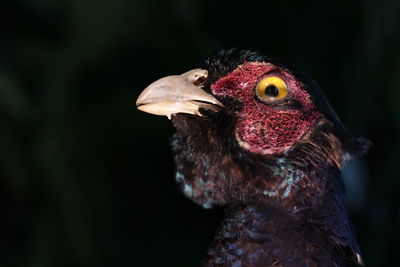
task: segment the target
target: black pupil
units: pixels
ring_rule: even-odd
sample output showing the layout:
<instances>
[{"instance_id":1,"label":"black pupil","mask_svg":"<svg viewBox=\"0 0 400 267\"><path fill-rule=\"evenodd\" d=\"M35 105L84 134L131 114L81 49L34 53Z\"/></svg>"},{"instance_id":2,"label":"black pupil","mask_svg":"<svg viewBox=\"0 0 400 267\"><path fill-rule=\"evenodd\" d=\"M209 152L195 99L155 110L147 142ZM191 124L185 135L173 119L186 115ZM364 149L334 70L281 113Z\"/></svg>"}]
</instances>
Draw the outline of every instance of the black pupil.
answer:
<instances>
[{"instance_id":1,"label":"black pupil","mask_svg":"<svg viewBox=\"0 0 400 267\"><path fill-rule=\"evenodd\" d=\"M265 94L270 97L277 97L279 93L279 91L277 87L273 85L269 85L265 90Z\"/></svg>"}]
</instances>

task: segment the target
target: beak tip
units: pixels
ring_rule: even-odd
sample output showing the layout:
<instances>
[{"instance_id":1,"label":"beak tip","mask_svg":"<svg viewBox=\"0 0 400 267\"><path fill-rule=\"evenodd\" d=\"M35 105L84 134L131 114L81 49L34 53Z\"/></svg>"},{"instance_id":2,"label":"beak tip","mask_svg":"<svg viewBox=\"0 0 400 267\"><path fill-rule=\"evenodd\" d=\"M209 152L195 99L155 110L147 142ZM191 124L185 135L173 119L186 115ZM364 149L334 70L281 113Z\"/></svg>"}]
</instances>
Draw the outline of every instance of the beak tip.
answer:
<instances>
[{"instance_id":1,"label":"beak tip","mask_svg":"<svg viewBox=\"0 0 400 267\"><path fill-rule=\"evenodd\" d=\"M138 107L152 102L151 99L148 99L147 95L147 90L145 89L138 97L136 101L136 106Z\"/></svg>"}]
</instances>

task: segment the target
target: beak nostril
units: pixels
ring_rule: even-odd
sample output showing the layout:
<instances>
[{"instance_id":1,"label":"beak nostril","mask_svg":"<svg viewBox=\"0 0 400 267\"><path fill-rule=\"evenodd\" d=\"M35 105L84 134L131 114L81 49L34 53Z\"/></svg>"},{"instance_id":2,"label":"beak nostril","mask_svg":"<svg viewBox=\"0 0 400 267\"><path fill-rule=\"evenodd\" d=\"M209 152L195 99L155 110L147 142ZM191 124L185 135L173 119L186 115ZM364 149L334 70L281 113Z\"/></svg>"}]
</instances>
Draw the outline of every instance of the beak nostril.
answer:
<instances>
[{"instance_id":1,"label":"beak nostril","mask_svg":"<svg viewBox=\"0 0 400 267\"><path fill-rule=\"evenodd\" d=\"M197 78L193 83L194 85L198 86L202 84L203 84L203 83L206 79L208 77L204 76L201 76Z\"/></svg>"}]
</instances>

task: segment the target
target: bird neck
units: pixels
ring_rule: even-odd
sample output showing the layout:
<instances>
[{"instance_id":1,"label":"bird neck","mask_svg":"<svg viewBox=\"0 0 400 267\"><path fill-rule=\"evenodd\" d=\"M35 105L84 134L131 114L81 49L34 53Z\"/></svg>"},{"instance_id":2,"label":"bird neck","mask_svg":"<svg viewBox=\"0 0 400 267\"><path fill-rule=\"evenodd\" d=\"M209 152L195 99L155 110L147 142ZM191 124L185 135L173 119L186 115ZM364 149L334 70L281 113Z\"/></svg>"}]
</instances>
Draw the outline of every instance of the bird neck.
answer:
<instances>
[{"instance_id":1,"label":"bird neck","mask_svg":"<svg viewBox=\"0 0 400 267\"><path fill-rule=\"evenodd\" d=\"M307 223L304 216L307 212L301 211L297 214L289 214L282 212L282 210L274 206L258 204L258 205L228 207L226 211L226 217L212 245L207 254L204 266L275 266L323 266L334 266L333 261L338 266L343 266L343 255L334 242L319 225Z\"/></svg>"},{"instance_id":2,"label":"bird neck","mask_svg":"<svg viewBox=\"0 0 400 267\"><path fill-rule=\"evenodd\" d=\"M293 149L281 155L273 156L256 155L238 148L232 139L226 138L226 145L221 145L222 140L215 137L211 130L205 134L190 128L190 117L185 120L181 117L175 117L174 124L180 129L191 129L191 135L187 135L185 131L178 131L173 140L177 170L176 179L185 195L205 208L216 206L228 206L226 218L209 251L205 266L237 266L256 266L287 265L296 266L333 266L332 262L342 267L344 257L350 257L360 262L359 249L350 222L344 195L344 190L340 175L344 152L339 139L326 130L311 135Z\"/></svg>"}]
</instances>

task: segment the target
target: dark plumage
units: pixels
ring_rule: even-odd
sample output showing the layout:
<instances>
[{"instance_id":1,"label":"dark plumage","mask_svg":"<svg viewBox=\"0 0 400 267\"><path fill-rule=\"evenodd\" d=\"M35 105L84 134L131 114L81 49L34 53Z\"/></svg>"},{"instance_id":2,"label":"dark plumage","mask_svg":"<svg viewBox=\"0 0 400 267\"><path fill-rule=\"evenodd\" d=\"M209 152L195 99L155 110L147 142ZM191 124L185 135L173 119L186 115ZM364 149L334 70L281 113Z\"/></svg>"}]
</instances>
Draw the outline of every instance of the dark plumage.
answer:
<instances>
[{"instance_id":1,"label":"dark plumage","mask_svg":"<svg viewBox=\"0 0 400 267\"><path fill-rule=\"evenodd\" d=\"M161 79L147 88L138 99L138 108L151 113L170 116L176 129L172 145L175 153L176 171L176 180L185 195L206 209L219 205L226 206L226 217L207 254L203 266L344 266L347 259L362 264L360 252L350 220L344 195L344 188L340 175L344 162L357 154L365 152L369 142L360 137L350 134L344 127L329 104L322 91L308 78L292 66L254 52L233 49L219 52L204 59L200 65L201 69L178 76Z\"/></svg>"}]
</instances>

